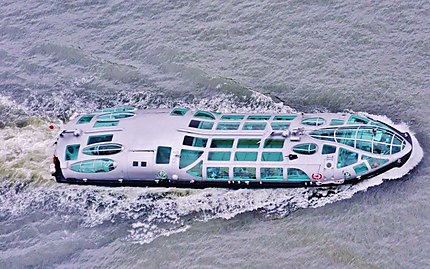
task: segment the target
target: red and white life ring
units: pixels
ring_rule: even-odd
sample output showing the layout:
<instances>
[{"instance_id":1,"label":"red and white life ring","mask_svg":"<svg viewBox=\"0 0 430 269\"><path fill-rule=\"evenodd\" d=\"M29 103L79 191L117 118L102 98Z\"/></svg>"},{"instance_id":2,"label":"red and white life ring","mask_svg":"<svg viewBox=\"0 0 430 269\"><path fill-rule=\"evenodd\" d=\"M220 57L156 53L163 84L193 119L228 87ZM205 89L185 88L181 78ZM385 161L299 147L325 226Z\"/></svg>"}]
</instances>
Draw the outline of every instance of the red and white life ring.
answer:
<instances>
[{"instance_id":1,"label":"red and white life ring","mask_svg":"<svg viewBox=\"0 0 430 269\"><path fill-rule=\"evenodd\" d=\"M319 181L323 179L323 175L319 173L312 173L312 176L311 176L313 180L317 180Z\"/></svg>"}]
</instances>

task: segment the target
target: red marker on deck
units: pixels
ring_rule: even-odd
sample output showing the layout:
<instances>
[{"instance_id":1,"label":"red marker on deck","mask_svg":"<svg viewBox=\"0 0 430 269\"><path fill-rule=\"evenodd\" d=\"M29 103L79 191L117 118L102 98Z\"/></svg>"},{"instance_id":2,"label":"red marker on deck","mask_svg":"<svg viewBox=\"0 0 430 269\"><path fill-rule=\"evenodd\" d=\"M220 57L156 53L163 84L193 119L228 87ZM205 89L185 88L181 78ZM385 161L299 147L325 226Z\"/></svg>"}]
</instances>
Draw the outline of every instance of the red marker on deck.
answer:
<instances>
[{"instance_id":1,"label":"red marker on deck","mask_svg":"<svg viewBox=\"0 0 430 269\"><path fill-rule=\"evenodd\" d=\"M53 130L55 127L55 126L51 124L50 126L49 124L49 129Z\"/></svg>"}]
</instances>

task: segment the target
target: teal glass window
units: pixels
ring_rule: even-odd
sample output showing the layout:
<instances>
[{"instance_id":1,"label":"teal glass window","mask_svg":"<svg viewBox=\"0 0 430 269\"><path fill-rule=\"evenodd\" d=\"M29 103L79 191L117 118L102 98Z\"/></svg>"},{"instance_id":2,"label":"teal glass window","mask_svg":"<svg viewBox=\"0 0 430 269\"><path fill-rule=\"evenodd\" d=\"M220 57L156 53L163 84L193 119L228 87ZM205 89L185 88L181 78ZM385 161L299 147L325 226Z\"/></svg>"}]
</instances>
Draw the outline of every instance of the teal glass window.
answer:
<instances>
[{"instance_id":1,"label":"teal glass window","mask_svg":"<svg viewBox=\"0 0 430 269\"><path fill-rule=\"evenodd\" d=\"M311 118L307 118L302 120L302 124L312 126L319 126L324 124L325 122L324 118L318 117L315 117Z\"/></svg>"},{"instance_id":2,"label":"teal glass window","mask_svg":"<svg viewBox=\"0 0 430 269\"><path fill-rule=\"evenodd\" d=\"M275 130L288 130L290 126L290 123L286 122L272 122L271 125L272 129Z\"/></svg>"},{"instance_id":3,"label":"teal glass window","mask_svg":"<svg viewBox=\"0 0 430 269\"><path fill-rule=\"evenodd\" d=\"M391 150L391 146L383 143L378 143L374 142L373 145L373 152L374 154L385 155L389 155Z\"/></svg>"},{"instance_id":4,"label":"teal glass window","mask_svg":"<svg viewBox=\"0 0 430 269\"><path fill-rule=\"evenodd\" d=\"M342 168L353 164L357 162L358 160L358 154L355 152L353 152L343 148L340 148L339 150L338 157L337 168Z\"/></svg>"},{"instance_id":5,"label":"teal glass window","mask_svg":"<svg viewBox=\"0 0 430 269\"><path fill-rule=\"evenodd\" d=\"M266 126L267 123L265 122L245 122L245 123L242 129L245 130L264 130Z\"/></svg>"},{"instance_id":6,"label":"teal glass window","mask_svg":"<svg viewBox=\"0 0 430 269\"><path fill-rule=\"evenodd\" d=\"M102 127L111 127L116 126L120 123L119 122L118 120L109 120L105 121L96 121L93 127L95 128Z\"/></svg>"},{"instance_id":7,"label":"teal glass window","mask_svg":"<svg viewBox=\"0 0 430 269\"><path fill-rule=\"evenodd\" d=\"M287 177L288 181L310 181L310 179L308 175L303 171L301 169L295 168L288 168L287 171Z\"/></svg>"},{"instance_id":8,"label":"teal glass window","mask_svg":"<svg viewBox=\"0 0 430 269\"><path fill-rule=\"evenodd\" d=\"M199 158L203 153L203 151L199 151L193 150L182 149L180 155L179 167L180 169L185 167L191 164Z\"/></svg>"},{"instance_id":9,"label":"teal glass window","mask_svg":"<svg viewBox=\"0 0 430 269\"><path fill-rule=\"evenodd\" d=\"M354 170L357 175L363 174L364 173L368 171L369 170L366 165L365 163L361 163L353 167Z\"/></svg>"},{"instance_id":10,"label":"teal glass window","mask_svg":"<svg viewBox=\"0 0 430 269\"><path fill-rule=\"evenodd\" d=\"M103 144L97 144L92 146L88 146L83 149L82 153L88 155L96 155L94 156L103 155L111 155L116 154L122 151L124 147L120 144L116 143L105 143Z\"/></svg>"},{"instance_id":11,"label":"teal glass window","mask_svg":"<svg viewBox=\"0 0 430 269\"><path fill-rule=\"evenodd\" d=\"M222 115L221 118L223 120L242 120L244 117L244 115Z\"/></svg>"},{"instance_id":12,"label":"teal glass window","mask_svg":"<svg viewBox=\"0 0 430 269\"><path fill-rule=\"evenodd\" d=\"M344 124L344 120L336 119L332 119L330 122L330 126L339 126Z\"/></svg>"},{"instance_id":13,"label":"teal glass window","mask_svg":"<svg viewBox=\"0 0 430 269\"><path fill-rule=\"evenodd\" d=\"M156 159L156 164L169 164L170 160L170 157L172 148L170 147L163 146L159 146L157 150Z\"/></svg>"},{"instance_id":14,"label":"teal glass window","mask_svg":"<svg viewBox=\"0 0 430 269\"><path fill-rule=\"evenodd\" d=\"M219 130L237 130L239 128L240 122L219 122L217 125L216 129Z\"/></svg>"},{"instance_id":15,"label":"teal glass window","mask_svg":"<svg viewBox=\"0 0 430 269\"><path fill-rule=\"evenodd\" d=\"M239 139L237 147L240 148L259 148L260 146L260 139Z\"/></svg>"},{"instance_id":16,"label":"teal glass window","mask_svg":"<svg viewBox=\"0 0 430 269\"><path fill-rule=\"evenodd\" d=\"M389 161L388 159L376 158L363 155L361 159L363 160L367 160L367 163L368 161L370 167L373 169L377 168L385 164Z\"/></svg>"},{"instance_id":17,"label":"teal glass window","mask_svg":"<svg viewBox=\"0 0 430 269\"><path fill-rule=\"evenodd\" d=\"M229 161L231 156L231 152L223 151L218 151L216 152L209 152L208 155L208 160L211 161Z\"/></svg>"},{"instance_id":18,"label":"teal glass window","mask_svg":"<svg viewBox=\"0 0 430 269\"><path fill-rule=\"evenodd\" d=\"M365 140L370 141L372 140L374 135L373 132L372 128L368 128L360 127L362 128L358 129L357 135L357 139L361 140Z\"/></svg>"},{"instance_id":19,"label":"teal glass window","mask_svg":"<svg viewBox=\"0 0 430 269\"><path fill-rule=\"evenodd\" d=\"M184 116L189 110L190 109L184 108L175 108L171 111L170 115L173 116Z\"/></svg>"},{"instance_id":20,"label":"teal glass window","mask_svg":"<svg viewBox=\"0 0 430 269\"><path fill-rule=\"evenodd\" d=\"M370 121L367 118L359 116L353 115L348 119L347 125L348 124L366 124Z\"/></svg>"},{"instance_id":21,"label":"teal glass window","mask_svg":"<svg viewBox=\"0 0 430 269\"><path fill-rule=\"evenodd\" d=\"M285 139L266 139L264 144L264 148L283 148Z\"/></svg>"},{"instance_id":22,"label":"teal glass window","mask_svg":"<svg viewBox=\"0 0 430 269\"><path fill-rule=\"evenodd\" d=\"M233 176L234 180L255 180L256 178L256 168L252 167L234 167L233 170Z\"/></svg>"},{"instance_id":23,"label":"teal glass window","mask_svg":"<svg viewBox=\"0 0 430 269\"><path fill-rule=\"evenodd\" d=\"M190 169L186 171L186 173L194 177L201 179L202 177L202 171L203 161L200 161L200 162Z\"/></svg>"},{"instance_id":24,"label":"teal glass window","mask_svg":"<svg viewBox=\"0 0 430 269\"><path fill-rule=\"evenodd\" d=\"M282 180L284 179L283 174L283 168L260 168L260 172L261 180Z\"/></svg>"},{"instance_id":25,"label":"teal glass window","mask_svg":"<svg viewBox=\"0 0 430 269\"><path fill-rule=\"evenodd\" d=\"M233 146L234 139L212 139L210 148L232 148Z\"/></svg>"},{"instance_id":26,"label":"teal glass window","mask_svg":"<svg viewBox=\"0 0 430 269\"><path fill-rule=\"evenodd\" d=\"M392 148L391 154L395 154L401 151L401 147L399 146L394 146L394 145L390 148Z\"/></svg>"},{"instance_id":27,"label":"teal glass window","mask_svg":"<svg viewBox=\"0 0 430 269\"><path fill-rule=\"evenodd\" d=\"M317 151L317 145L313 143L305 143L303 144L299 144L293 147L292 150L296 153L307 155L311 155L316 153Z\"/></svg>"},{"instance_id":28,"label":"teal glass window","mask_svg":"<svg viewBox=\"0 0 430 269\"><path fill-rule=\"evenodd\" d=\"M78 155L80 146L80 144L73 144L71 145L67 145L66 148L65 155L65 159L66 161L73 160L77 160Z\"/></svg>"},{"instance_id":29,"label":"teal glass window","mask_svg":"<svg viewBox=\"0 0 430 269\"><path fill-rule=\"evenodd\" d=\"M195 120L191 120L189 126L189 127L201 129L210 130L213 128L214 122L208 122Z\"/></svg>"},{"instance_id":30,"label":"teal glass window","mask_svg":"<svg viewBox=\"0 0 430 269\"><path fill-rule=\"evenodd\" d=\"M338 129L336 132L336 139L346 138L349 139L355 139L357 131L357 129Z\"/></svg>"},{"instance_id":31,"label":"teal glass window","mask_svg":"<svg viewBox=\"0 0 430 269\"><path fill-rule=\"evenodd\" d=\"M98 143L107 142L111 142L113 138L113 135L111 134L105 134L107 135L103 135L89 136L87 143L87 145Z\"/></svg>"},{"instance_id":32,"label":"teal glass window","mask_svg":"<svg viewBox=\"0 0 430 269\"><path fill-rule=\"evenodd\" d=\"M79 121L78 119L77 124L85 124L91 122L92 118L96 115L92 114L88 114L90 115L85 115L79 118Z\"/></svg>"},{"instance_id":33,"label":"teal glass window","mask_svg":"<svg viewBox=\"0 0 430 269\"><path fill-rule=\"evenodd\" d=\"M252 115L248 116L247 120L268 120L272 117L269 115Z\"/></svg>"},{"instance_id":34,"label":"teal glass window","mask_svg":"<svg viewBox=\"0 0 430 269\"><path fill-rule=\"evenodd\" d=\"M283 153L281 152L263 152L262 155L261 160L263 161L272 162L276 162L283 161Z\"/></svg>"},{"instance_id":35,"label":"teal glass window","mask_svg":"<svg viewBox=\"0 0 430 269\"><path fill-rule=\"evenodd\" d=\"M321 130L316 130L311 132L310 135L314 138L321 140L331 141L333 142L335 141L334 137L335 129L319 129Z\"/></svg>"},{"instance_id":36,"label":"teal glass window","mask_svg":"<svg viewBox=\"0 0 430 269\"><path fill-rule=\"evenodd\" d=\"M298 116L294 115L277 115L279 116L275 116L273 120L276 121L291 121L293 120Z\"/></svg>"},{"instance_id":37,"label":"teal glass window","mask_svg":"<svg viewBox=\"0 0 430 269\"><path fill-rule=\"evenodd\" d=\"M374 132L374 141L391 144L393 137L393 133L392 133L389 131L379 128Z\"/></svg>"},{"instance_id":38,"label":"teal glass window","mask_svg":"<svg viewBox=\"0 0 430 269\"><path fill-rule=\"evenodd\" d=\"M236 152L235 155L234 160L237 161L256 161L257 159L257 152Z\"/></svg>"},{"instance_id":39,"label":"teal glass window","mask_svg":"<svg viewBox=\"0 0 430 269\"><path fill-rule=\"evenodd\" d=\"M122 106L124 107L120 107L108 108L95 111L98 113L108 113L121 112L132 111L136 110L136 108L129 106Z\"/></svg>"},{"instance_id":40,"label":"teal glass window","mask_svg":"<svg viewBox=\"0 0 430 269\"><path fill-rule=\"evenodd\" d=\"M114 112L112 113L104 114L97 117L99 119L105 120L122 119L129 118L134 116L136 115L132 112Z\"/></svg>"},{"instance_id":41,"label":"teal glass window","mask_svg":"<svg viewBox=\"0 0 430 269\"><path fill-rule=\"evenodd\" d=\"M334 154L336 151L336 146L324 144L322 148L322 153L323 155L330 154Z\"/></svg>"},{"instance_id":42,"label":"teal glass window","mask_svg":"<svg viewBox=\"0 0 430 269\"><path fill-rule=\"evenodd\" d=\"M193 137L189 136L185 136L183 141L183 145L191 146L195 147L199 147L203 148L206 147L208 139L206 138Z\"/></svg>"},{"instance_id":43,"label":"teal glass window","mask_svg":"<svg viewBox=\"0 0 430 269\"><path fill-rule=\"evenodd\" d=\"M215 117L212 113L205 111L197 111L194 115L194 117L205 119L213 120L217 119Z\"/></svg>"},{"instance_id":44,"label":"teal glass window","mask_svg":"<svg viewBox=\"0 0 430 269\"><path fill-rule=\"evenodd\" d=\"M88 160L75 163L70 166L70 169L75 172L86 173L98 173L109 172L115 169L116 168L116 164L113 160L109 159L95 159L91 160Z\"/></svg>"},{"instance_id":45,"label":"teal glass window","mask_svg":"<svg viewBox=\"0 0 430 269\"><path fill-rule=\"evenodd\" d=\"M207 176L206 176L208 180L229 180L229 168L227 167L207 167L206 171Z\"/></svg>"}]
</instances>

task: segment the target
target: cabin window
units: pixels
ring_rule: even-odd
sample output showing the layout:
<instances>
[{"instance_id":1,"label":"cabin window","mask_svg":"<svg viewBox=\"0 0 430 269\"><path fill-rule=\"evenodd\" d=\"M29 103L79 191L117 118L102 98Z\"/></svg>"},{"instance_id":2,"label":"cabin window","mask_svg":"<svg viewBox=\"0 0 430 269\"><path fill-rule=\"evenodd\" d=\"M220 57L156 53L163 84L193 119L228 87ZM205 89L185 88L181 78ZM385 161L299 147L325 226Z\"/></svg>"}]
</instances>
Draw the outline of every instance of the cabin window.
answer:
<instances>
[{"instance_id":1,"label":"cabin window","mask_svg":"<svg viewBox=\"0 0 430 269\"><path fill-rule=\"evenodd\" d=\"M265 122L245 122L244 126L243 126L242 130L264 130L266 126L267 123Z\"/></svg>"},{"instance_id":2,"label":"cabin window","mask_svg":"<svg viewBox=\"0 0 430 269\"><path fill-rule=\"evenodd\" d=\"M139 163L138 161L133 161L132 164L133 167L137 167Z\"/></svg>"},{"instance_id":3,"label":"cabin window","mask_svg":"<svg viewBox=\"0 0 430 269\"><path fill-rule=\"evenodd\" d=\"M303 171L301 169L295 168L288 168L287 171L287 179L290 181L310 181L310 179L308 175Z\"/></svg>"},{"instance_id":4,"label":"cabin window","mask_svg":"<svg viewBox=\"0 0 430 269\"><path fill-rule=\"evenodd\" d=\"M199 158L203 153L203 151L199 151L193 150L182 149L180 154L180 158L179 167L180 169L185 167L191 164Z\"/></svg>"},{"instance_id":5,"label":"cabin window","mask_svg":"<svg viewBox=\"0 0 430 269\"><path fill-rule=\"evenodd\" d=\"M77 124L85 124L91 122L92 118L96 115L92 114L88 114L90 115L85 115L79 118L79 121L78 119Z\"/></svg>"},{"instance_id":6,"label":"cabin window","mask_svg":"<svg viewBox=\"0 0 430 269\"><path fill-rule=\"evenodd\" d=\"M283 148L285 139L266 139L264 144L264 148Z\"/></svg>"},{"instance_id":7,"label":"cabin window","mask_svg":"<svg viewBox=\"0 0 430 269\"><path fill-rule=\"evenodd\" d=\"M330 122L330 126L339 126L344 124L344 120L336 119L332 119Z\"/></svg>"},{"instance_id":8,"label":"cabin window","mask_svg":"<svg viewBox=\"0 0 430 269\"><path fill-rule=\"evenodd\" d=\"M211 130L214 124L214 122L208 122L195 120L191 120L189 124L189 127L194 128L209 130Z\"/></svg>"},{"instance_id":9,"label":"cabin window","mask_svg":"<svg viewBox=\"0 0 430 269\"><path fill-rule=\"evenodd\" d=\"M391 150L391 146L387 144L382 143L378 143L374 142L373 145L373 151L371 151L375 154L384 155L389 155Z\"/></svg>"},{"instance_id":10,"label":"cabin window","mask_svg":"<svg viewBox=\"0 0 430 269\"><path fill-rule=\"evenodd\" d=\"M207 167L206 171L207 173L207 179L212 180L229 180L229 168L227 167Z\"/></svg>"},{"instance_id":11,"label":"cabin window","mask_svg":"<svg viewBox=\"0 0 430 269\"><path fill-rule=\"evenodd\" d=\"M140 163L141 165L140 166L142 167L146 167L147 165L147 163L148 162L144 161Z\"/></svg>"},{"instance_id":12,"label":"cabin window","mask_svg":"<svg viewBox=\"0 0 430 269\"><path fill-rule=\"evenodd\" d=\"M135 116L135 113L131 112L115 112L111 113L105 114L98 116L98 119L106 120L121 119L129 118Z\"/></svg>"},{"instance_id":13,"label":"cabin window","mask_svg":"<svg viewBox=\"0 0 430 269\"><path fill-rule=\"evenodd\" d=\"M283 153L281 152L263 152L261 158L262 161L271 162L276 162L283 161Z\"/></svg>"},{"instance_id":14,"label":"cabin window","mask_svg":"<svg viewBox=\"0 0 430 269\"><path fill-rule=\"evenodd\" d=\"M290 126L290 123L286 122L272 122L271 125L272 129L275 130L288 130Z\"/></svg>"},{"instance_id":15,"label":"cabin window","mask_svg":"<svg viewBox=\"0 0 430 269\"><path fill-rule=\"evenodd\" d=\"M105 113L109 112L110 113L119 112L132 111L136 110L136 108L128 106L125 106L123 107L109 108L98 110L95 112L101 113Z\"/></svg>"},{"instance_id":16,"label":"cabin window","mask_svg":"<svg viewBox=\"0 0 430 269\"><path fill-rule=\"evenodd\" d=\"M104 144L99 144L92 146L88 146L84 148L82 152L87 155L109 155L116 154L122 151L123 149L122 145L117 143L106 143Z\"/></svg>"},{"instance_id":17,"label":"cabin window","mask_svg":"<svg viewBox=\"0 0 430 269\"><path fill-rule=\"evenodd\" d=\"M302 124L312 126L319 126L324 124L325 122L324 118L319 117L316 117L312 118L307 118L302 120Z\"/></svg>"},{"instance_id":18,"label":"cabin window","mask_svg":"<svg viewBox=\"0 0 430 269\"><path fill-rule=\"evenodd\" d=\"M242 120L244 117L244 115L222 115L221 118L223 120Z\"/></svg>"},{"instance_id":19,"label":"cabin window","mask_svg":"<svg viewBox=\"0 0 430 269\"><path fill-rule=\"evenodd\" d=\"M234 139L212 139L210 148L232 148L233 146Z\"/></svg>"},{"instance_id":20,"label":"cabin window","mask_svg":"<svg viewBox=\"0 0 430 269\"><path fill-rule=\"evenodd\" d=\"M272 117L269 115L252 115L248 116L247 120L268 120Z\"/></svg>"},{"instance_id":21,"label":"cabin window","mask_svg":"<svg viewBox=\"0 0 430 269\"><path fill-rule=\"evenodd\" d=\"M217 152L209 152L208 156L208 160L211 161L229 161L231 156L231 152L221 151Z\"/></svg>"},{"instance_id":22,"label":"cabin window","mask_svg":"<svg viewBox=\"0 0 430 269\"><path fill-rule=\"evenodd\" d=\"M373 133L373 129L371 128L363 128L363 127L359 129L357 133L357 139L370 141L372 140L374 135Z\"/></svg>"},{"instance_id":23,"label":"cabin window","mask_svg":"<svg viewBox=\"0 0 430 269\"><path fill-rule=\"evenodd\" d=\"M159 146L157 150L156 161L157 164L169 164L170 160L171 150L172 149L171 147Z\"/></svg>"},{"instance_id":24,"label":"cabin window","mask_svg":"<svg viewBox=\"0 0 430 269\"><path fill-rule=\"evenodd\" d=\"M96 121L93 127L95 128L100 127L109 127L116 126L120 123L119 122L118 120L109 120L105 121Z\"/></svg>"},{"instance_id":25,"label":"cabin window","mask_svg":"<svg viewBox=\"0 0 430 269\"><path fill-rule=\"evenodd\" d=\"M358 153L342 148L339 149L338 157L337 168L342 168L353 164L357 162L358 160Z\"/></svg>"},{"instance_id":26,"label":"cabin window","mask_svg":"<svg viewBox=\"0 0 430 269\"><path fill-rule=\"evenodd\" d=\"M360 163L362 164L359 164L353 167L354 170L357 175L363 174L364 173L368 171L368 169L365 163Z\"/></svg>"},{"instance_id":27,"label":"cabin window","mask_svg":"<svg viewBox=\"0 0 430 269\"><path fill-rule=\"evenodd\" d=\"M233 176L234 180L255 180L256 178L256 168L252 167L234 167L233 170Z\"/></svg>"},{"instance_id":28,"label":"cabin window","mask_svg":"<svg viewBox=\"0 0 430 269\"><path fill-rule=\"evenodd\" d=\"M310 135L314 138L321 140L323 140L335 142L334 136L335 132L335 129L319 129L321 130L316 130L311 132Z\"/></svg>"},{"instance_id":29,"label":"cabin window","mask_svg":"<svg viewBox=\"0 0 430 269\"><path fill-rule=\"evenodd\" d=\"M357 131L357 129L337 129L335 134L336 138L336 140L338 140L342 138L353 139L355 139Z\"/></svg>"},{"instance_id":30,"label":"cabin window","mask_svg":"<svg viewBox=\"0 0 430 269\"><path fill-rule=\"evenodd\" d=\"M219 122L216 128L218 130L237 130L239 127L240 123L238 122Z\"/></svg>"},{"instance_id":31,"label":"cabin window","mask_svg":"<svg viewBox=\"0 0 430 269\"><path fill-rule=\"evenodd\" d=\"M113 160L109 159L96 159L92 160L88 160L75 163L70 167L71 170L76 172L85 173L98 173L109 172L115 169L116 168L116 164Z\"/></svg>"},{"instance_id":32,"label":"cabin window","mask_svg":"<svg viewBox=\"0 0 430 269\"><path fill-rule=\"evenodd\" d=\"M187 113L189 109L183 108L175 108L171 111L170 115L173 116L183 116Z\"/></svg>"},{"instance_id":33,"label":"cabin window","mask_svg":"<svg viewBox=\"0 0 430 269\"><path fill-rule=\"evenodd\" d=\"M330 154L334 154L336 151L336 146L324 144L322 148L322 153L323 155Z\"/></svg>"},{"instance_id":34,"label":"cabin window","mask_svg":"<svg viewBox=\"0 0 430 269\"><path fill-rule=\"evenodd\" d=\"M347 124L366 124L370 121L369 120L365 118L360 116L352 115L348 120Z\"/></svg>"},{"instance_id":35,"label":"cabin window","mask_svg":"<svg viewBox=\"0 0 430 269\"><path fill-rule=\"evenodd\" d=\"M356 143L356 147L357 149L369 152L372 152L372 143L369 141L365 141L357 140Z\"/></svg>"},{"instance_id":36,"label":"cabin window","mask_svg":"<svg viewBox=\"0 0 430 269\"><path fill-rule=\"evenodd\" d=\"M112 141L113 137L113 135L111 134L107 134L105 135L89 136L87 143L87 145L93 144L97 143L108 142Z\"/></svg>"},{"instance_id":37,"label":"cabin window","mask_svg":"<svg viewBox=\"0 0 430 269\"><path fill-rule=\"evenodd\" d=\"M77 160L78 154L79 152L80 144L74 144L70 145L67 145L65 155L65 159L66 161L73 160Z\"/></svg>"},{"instance_id":38,"label":"cabin window","mask_svg":"<svg viewBox=\"0 0 430 269\"><path fill-rule=\"evenodd\" d=\"M293 147L292 150L296 153L307 155L311 155L316 153L317 151L317 145L313 143L303 143L305 144L300 144Z\"/></svg>"},{"instance_id":39,"label":"cabin window","mask_svg":"<svg viewBox=\"0 0 430 269\"><path fill-rule=\"evenodd\" d=\"M257 159L257 152L236 152L235 155L234 160L237 161L256 161Z\"/></svg>"},{"instance_id":40,"label":"cabin window","mask_svg":"<svg viewBox=\"0 0 430 269\"><path fill-rule=\"evenodd\" d=\"M183 145L191 146L196 147L202 147L202 148L206 147L208 139L206 138L202 138L187 136L185 136L183 141Z\"/></svg>"},{"instance_id":41,"label":"cabin window","mask_svg":"<svg viewBox=\"0 0 430 269\"><path fill-rule=\"evenodd\" d=\"M277 115L279 116L275 116L273 120L276 121L291 121L293 120L298 116L294 115Z\"/></svg>"},{"instance_id":42,"label":"cabin window","mask_svg":"<svg viewBox=\"0 0 430 269\"><path fill-rule=\"evenodd\" d=\"M283 180L283 168L260 168L260 172L261 180Z\"/></svg>"},{"instance_id":43,"label":"cabin window","mask_svg":"<svg viewBox=\"0 0 430 269\"><path fill-rule=\"evenodd\" d=\"M200 161L200 162L190 169L186 171L186 173L197 178L201 179L202 177L202 171L203 161Z\"/></svg>"},{"instance_id":44,"label":"cabin window","mask_svg":"<svg viewBox=\"0 0 430 269\"><path fill-rule=\"evenodd\" d=\"M368 161L370 167L373 169L383 165L389 161L388 159L375 158L363 155L361 159L363 160L367 160L367 163Z\"/></svg>"},{"instance_id":45,"label":"cabin window","mask_svg":"<svg viewBox=\"0 0 430 269\"><path fill-rule=\"evenodd\" d=\"M194 115L194 117L205 119L213 120L217 119L215 117L212 113L205 111L197 111Z\"/></svg>"},{"instance_id":46,"label":"cabin window","mask_svg":"<svg viewBox=\"0 0 430 269\"><path fill-rule=\"evenodd\" d=\"M237 147L240 148L259 148L261 140L259 139L239 139Z\"/></svg>"}]
</instances>

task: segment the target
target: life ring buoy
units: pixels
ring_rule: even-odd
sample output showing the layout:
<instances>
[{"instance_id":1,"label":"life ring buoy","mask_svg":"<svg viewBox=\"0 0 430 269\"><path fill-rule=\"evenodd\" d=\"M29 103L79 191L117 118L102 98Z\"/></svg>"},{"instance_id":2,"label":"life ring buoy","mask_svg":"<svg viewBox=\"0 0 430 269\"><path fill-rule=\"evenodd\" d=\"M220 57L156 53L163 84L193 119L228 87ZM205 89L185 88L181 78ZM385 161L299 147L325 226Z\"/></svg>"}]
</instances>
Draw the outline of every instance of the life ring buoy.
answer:
<instances>
[{"instance_id":1,"label":"life ring buoy","mask_svg":"<svg viewBox=\"0 0 430 269\"><path fill-rule=\"evenodd\" d=\"M313 180L317 180L319 181L323 179L323 175L319 173L312 173L312 176L311 176Z\"/></svg>"}]
</instances>

